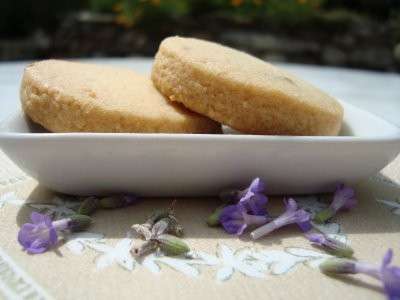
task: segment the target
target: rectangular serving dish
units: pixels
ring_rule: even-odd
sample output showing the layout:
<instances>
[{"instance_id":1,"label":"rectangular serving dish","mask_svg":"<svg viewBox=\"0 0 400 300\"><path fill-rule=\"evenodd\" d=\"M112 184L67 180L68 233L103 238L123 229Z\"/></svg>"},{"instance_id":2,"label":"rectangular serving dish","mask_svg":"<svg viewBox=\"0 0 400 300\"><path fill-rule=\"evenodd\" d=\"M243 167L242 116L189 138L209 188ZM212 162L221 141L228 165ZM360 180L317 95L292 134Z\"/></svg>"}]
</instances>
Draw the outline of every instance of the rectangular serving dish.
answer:
<instances>
[{"instance_id":1,"label":"rectangular serving dish","mask_svg":"<svg viewBox=\"0 0 400 300\"><path fill-rule=\"evenodd\" d=\"M8 119L1 124L0 135L0 147L18 166L45 186L56 191L76 195L106 194L120 192L130 192L143 196L212 196L225 188L245 186L253 177L260 177L266 182L268 194L300 194L332 191L338 182L353 184L376 173L396 157L400 150L400 130L386 121L342 101L345 111L344 122L341 136L333 137L293 136L263 136L236 134L178 134L47 133L29 121L21 114Z\"/></svg>"}]
</instances>

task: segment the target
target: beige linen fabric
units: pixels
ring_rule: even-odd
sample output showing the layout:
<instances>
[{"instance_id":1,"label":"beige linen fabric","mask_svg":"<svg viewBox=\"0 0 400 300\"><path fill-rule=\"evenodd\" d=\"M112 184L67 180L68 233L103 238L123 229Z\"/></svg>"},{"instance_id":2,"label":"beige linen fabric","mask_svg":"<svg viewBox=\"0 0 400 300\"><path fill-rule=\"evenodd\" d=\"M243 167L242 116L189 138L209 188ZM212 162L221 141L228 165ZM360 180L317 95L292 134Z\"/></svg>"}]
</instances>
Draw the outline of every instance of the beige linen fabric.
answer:
<instances>
[{"instance_id":1,"label":"beige linen fabric","mask_svg":"<svg viewBox=\"0 0 400 300\"><path fill-rule=\"evenodd\" d=\"M101 270L97 269L96 260L100 254L90 249L85 249L81 255L74 254L64 245L42 255L29 255L22 251L16 239L19 226L28 220L31 208L25 205L21 206L6 202L0 210L1 229L0 234L0 254L4 252L24 273L25 278L32 280L31 284L42 288L47 294L56 299L203 299L384 299L379 283L364 276L357 276L344 280L340 278L330 278L304 263L299 263L285 274L273 275L269 273L262 279L250 277L235 271L230 280L219 282L215 279L219 266L198 266L199 276L193 278L164 265L160 265L162 270L160 274L154 274L137 263L133 271L128 271L115 263ZM338 221L355 251L356 259L379 263L387 248L393 248L395 253L395 263L400 264L400 215L396 215L388 206L375 200L376 198L400 201L400 156L395 161L374 178L365 181L357 186L358 207L351 212L341 214ZM240 239L227 235L220 229L208 228L203 222L216 205L217 201L213 199L180 199L176 206L176 213L186 230L186 240L192 249L204 251L214 255L219 243L234 249L245 247L257 250L277 250L282 251L290 247L307 249L320 253L324 253L310 245L295 227L283 229L255 243L246 236ZM132 207L116 210L95 212L95 223L89 230L105 234L105 244L113 246L125 236L131 224L140 222L154 209L168 206L171 199L148 199ZM0 196L4 196L7 192L15 192L17 196L29 202L49 202L53 195L50 191L39 185L36 181L25 175L6 158L4 154L0 152ZM17 283L5 280L12 275L6 272L2 266L0 255L0 298L7 298L5 287L15 287ZM277 212L281 210L281 203L275 199L271 199L270 204L272 210Z\"/></svg>"}]
</instances>

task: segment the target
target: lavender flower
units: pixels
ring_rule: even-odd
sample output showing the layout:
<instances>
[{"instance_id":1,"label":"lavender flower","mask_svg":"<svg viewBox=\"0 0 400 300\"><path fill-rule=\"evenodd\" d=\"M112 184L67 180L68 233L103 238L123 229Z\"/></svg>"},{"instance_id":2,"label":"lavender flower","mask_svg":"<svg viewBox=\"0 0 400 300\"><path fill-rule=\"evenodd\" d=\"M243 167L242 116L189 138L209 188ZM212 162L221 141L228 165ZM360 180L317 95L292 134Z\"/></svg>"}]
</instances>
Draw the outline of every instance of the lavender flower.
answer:
<instances>
[{"instance_id":1,"label":"lavender flower","mask_svg":"<svg viewBox=\"0 0 400 300\"><path fill-rule=\"evenodd\" d=\"M239 190L228 190L221 192L219 196L225 204L215 209L215 210L208 218L206 223L210 226L217 226L221 224L220 219L221 214L224 209L229 204L241 206L241 210L253 216L267 216L266 205L268 199L263 193L265 189L265 185L259 178L255 178L251 183L249 187L241 191Z\"/></svg>"},{"instance_id":2,"label":"lavender flower","mask_svg":"<svg viewBox=\"0 0 400 300\"><path fill-rule=\"evenodd\" d=\"M240 198L238 204L238 205L243 207L254 215L262 216L266 215L266 210L265 206L268 201L268 199L263 193L265 189L265 185L259 178L255 178L247 189L239 193Z\"/></svg>"},{"instance_id":3,"label":"lavender flower","mask_svg":"<svg viewBox=\"0 0 400 300\"><path fill-rule=\"evenodd\" d=\"M306 238L312 243L324 248L325 249L330 253L337 256L342 257L352 257L352 256L354 252L352 248L344 243L338 240L319 233L308 233L307 235L306 233Z\"/></svg>"},{"instance_id":4,"label":"lavender flower","mask_svg":"<svg viewBox=\"0 0 400 300\"><path fill-rule=\"evenodd\" d=\"M226 204L236 204L238 203L243 206L254 215L266 215L265 205L268 199L263 193L265 190L265 186L263 182L258 178L254 178L249 187L243 190L228 190L222 191L219 195L220 199Z\"/></svg>"},{"instance_id":5,"label":"lavender flower","mask_svg":"<svg viewBox=\"0 0 400 300\"><path fill-rule=\"evenodd\" d=\"M273 231L281 227L291 224L297 223L302 231L307 231L311 229L310 218L310 214L303 209L299 209L297 204L295 200L289 197L288 201L283 201L285 202L286 210L283 214L269 223L266 224L251 232L251 236L253 239L257 239L268 234Z\"/></svg>"},{"instance_id":6,"label":"lavender flower","mask_svg":"<svg viewBox=\"0 0 400 300\"><path fill-rule=\"evenodd\" d=\"M314 216L314 221L318 223L323 223L333 217L338 212L342 210L349 210L354 207L358 203L355 197L355 193L353 189L342 184L339 184L336 189L332 202L328 208L321 211Z\"/></svg>"},{"instance_id":7,"label":"lavender flower","mask_svg":"<svg viewBox=\"0 0 400 300\"><path fill-rule=\"evenodd\" d=\"M91 218L87 216L77 215L73 215L60 220L54 221L48 215L32 212L31 215L31 219L32 223L25 223L21 228L18 234L18 241L28 253L35 254L42 253L46 251L57 243L59 232L67 229L77 231L87 227L91 222Z\"/></svg>"},{"instance_id":8,"label":"lavender flower","mask_svg":"<svg viewBox=\"0 0 400 300\"><path fill-rule=\"evenodd\" d=\"M242 206L238 205L229 205L222 209L219 218L220 222L225 230L227 232L231 234L241 235L248 226L255 225L260 225L264 224L271 219L265 215L264 216L258 215L249 215L246 211Z\"/></svg>"},{"instance_id":9,"label":"lavender flower","mask_svg":"<svg viewBox=\"0 0 400 300\"><path fill-rule=\"evenodd\" d=\"M393 266L389 266L391 262L393 257L393 252L390 248L386 253L382 261L381 268L380 267L381 280L384 286L384 290L387 296L390 300L400 299L400 267Z\"/></svg>"},{"instance_id":10,"label":"lavender flower","mask_svg":"<svg viewBox=\"0 0 400 300\"><path fill-rule=\"evenodd\" d=\"M353 274L362 273L375 278L381 281L388 300L396 300L400 299L400 267L393 266L389 266L393 257L393 252L390 248L384 256L384 257L380 266L372 265L367 263L349 260L347 259L329 259L320 265L320 270L325 273L344 274Z\"/></svg>"}]
</instances>

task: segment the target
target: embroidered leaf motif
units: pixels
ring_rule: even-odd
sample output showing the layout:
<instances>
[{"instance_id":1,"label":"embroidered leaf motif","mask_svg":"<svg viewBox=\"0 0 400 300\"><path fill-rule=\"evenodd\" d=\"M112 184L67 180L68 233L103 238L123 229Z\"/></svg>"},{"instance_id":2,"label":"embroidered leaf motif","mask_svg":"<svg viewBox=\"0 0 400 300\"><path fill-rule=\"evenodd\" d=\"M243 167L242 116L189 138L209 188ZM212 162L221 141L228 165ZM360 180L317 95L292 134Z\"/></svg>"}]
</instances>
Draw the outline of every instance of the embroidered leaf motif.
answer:
<instances>
[{"instance_id":1,"label":"embroidered leaf motif","mask_svg":"<svg viewBox=\"0 0 400 300\"><path fill-rule=\"evenodd\" d=\"M308 259L305 257L299 257L283 251L273 250L266 250L262 251L251 254L254 258L264 263L270 269L272 274L277 275L285 274L294 268L298 264L303 262Z\"/></svg>"},{"instance_id":2,"label":"embroidered leaf motif","mask_svg":"<svg viewBox=\"0 0 400 300\"><path fill-rule=\"evenodd\" d=\"M324 224L319 224L312 222L312 226L319 231L331 238L336 239L343 243L347 243L347 239L346 234L342 233L340 224L332 222Z\"/></svg>"},{"instance_id":3,"label":"embroidered leaf motif","mask_svg":"<svg viewBox=\"0 0 400 300\"><path fill-rule=\"evenodd\" d=\"M159 266L155 261L155 254L150 254L146 256L141 263L141 265L145 267L151 272L157 274L161 272L161 268Z\"/></svg>"},{"instance_id":4,"label":"embroidered leaf motif","mask_svg":"<svg viewBox=\"0 0 400 300\"><path fill-rule=\"evenodd\" d=\"M398 215L400 215L400 202L395 200L377 199L376 200L377 202L382 203L390 208L392 213Z\"/></svg>"},{"instance_id":5,"label":"embroidered leaf motif","mask_svg":"<svg viewBox=\"0 0 400 300\"><path fill-rule=\"evenodd\" d=\"M199 270L191 265L191 259L181 258L170 257L152 253L146 256L143 260L141 264L153 273L160 273L161 269L160 264L164 264L171 268L188 276L193 277L197 277L199 274Z\"/></svg>"},{"instance_id":6,"label":"embroidered leaf motif","mask_svg":"<svg viewBox=\"0 0 400 300\"><path fill-rule=\"evenodd\" d=\"M124 238L117 243L115 247L112 247L104 244L96 243L88 243L87 246L99 252L103 253L96 261L98 269L102 269L112 265L112 264L116 263L125 269L131 271L134 269L135 261L131 255L130 250L132 247L133 243L132 239L128 238Z\"/></svg>"},{"instance_id":7,"label":"embroidered leaf motif","mask_svg":"<svg viewBox=\"0 0 400 300\"><path fill-rule=\"evenodd\" d=\"M218 281L225 281L231 278L234 272L234 268L230 266L224 266L219 269L218 269L217 273L216 278Z\"/></svg>"},{"instance_id":8,"label":"embroidered leaf motif","mask_svg":"<svg viewBox=\"0 0 400 300\"><path fill-rule=\"evenodd\" d=\"M217 258L219 261L219 265L220 267L217 272L216 279L220 281L224 281L228 279L232 276L235 271L239 272L250 277L259 278L263 278L266 276L259 270L261 269L248 261L251 252L247 248L243 249L240 249L235 252L227 246L220 243L217 247Z\"/></svg>"},{"instance_id":9,"label":"embroidered leaf motif","mask_svg":"<svg viewBox=\"0 0 400 300\"><path fill-rule=\"evenodd\" d=\"M329 234L339 234L341 229L339 224L337 223L332 223L334 222L323 224L319 224L312 222L313 227L323 233L328 235Z\"/></svg>"},{"instance_id":10,"label":"embroidered leaf motif","mask_svg":"<svg viewBox=\"0 0 400 300\"><path fill-rule=\"evenodd\" d=\"M6 204L10 204L18 206L20 206L24 204L24 200L20 199L14 192L9 192L0 196L0 208L3 208Z\"/></svg>"},{"instance_id":11,"label":"embroidered leaf motif","mask_svg":"<svg viewBox=\"0 0 400 300\"><path fill-rule=\"evenodd\" d=\"M289 247L284 250L289 253L296 256L308 258L306 262L310 267L317 268L326 258L330 258L334 256L307 249L291 247Z\"/></svg>"},{"instance_id":12,"label":"embroidered leaf motif","mask_svg":"<svg viewBox=\"0 0 400 300\"><path fill-rule=\"evenodd\" d=\"M191 258L187 260L187 263L193 265L204 265L213 266L218 264L219 262L218 258L205 252L201 251L192 251L187 254L188 258L189 256Z\"/></svg>"},{"instance_id":13,"label":"embroidered leaf motif","mask_svg":"<svg viewBox=\"0 0 400 300\"><path fill-rule=\"evenodd\" d=\"M301 197L296 197L296 201L300 207L307 211L307 212L311 213L312 216L318 212L328 207L327 203L322 201L318 196L303 196Z\"/></svg>"},{"instance_id":14,"label":"embroidered leaf motif","mask_svg":"<svg viewBox=\"0 0 400 300\"><path fill-rule=\"evenodd\" d=\"M79 255L81 255L84 251L88 245L88 243L94 244L96 243L100 243L104 236L103 234L94 233L88 232L83 232L79 233L74 233L67 236L67 241L64 245L73 253Z\"/></svg>"},{"instance_id":15,"label":"embroidered leaf motif","mask_svg":"<svg viewBox=\"0 0 400 300\"><path fill-rule=\"evenodd\" d=\"M188 276L193 277L197 277L199 274L199 270L196 268L190 265L187 261L187 259L181 259L164 256L160 256L155 259L155 262L159 262L165 264L174 269Z\"/></svg>"}]
</instances>

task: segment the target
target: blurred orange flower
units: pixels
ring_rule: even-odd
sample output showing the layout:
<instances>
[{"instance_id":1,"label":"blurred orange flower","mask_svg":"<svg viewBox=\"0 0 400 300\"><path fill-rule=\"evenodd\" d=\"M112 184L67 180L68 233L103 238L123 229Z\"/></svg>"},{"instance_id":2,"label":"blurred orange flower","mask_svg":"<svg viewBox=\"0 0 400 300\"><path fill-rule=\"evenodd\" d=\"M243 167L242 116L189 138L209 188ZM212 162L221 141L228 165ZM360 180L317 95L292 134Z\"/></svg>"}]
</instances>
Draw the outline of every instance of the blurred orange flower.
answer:
<instances>
[{"instance_id":1,"label":"blurred orange flower","mask_svg":"<svg viewBox=\"0 0 400 300\"><path fill-rule=\"evenodd\" d=\"M235 6L236 7L241 6L239 5L243 4L244 0L231 0L231 5Z\"/></svg>"}]
</instances>

